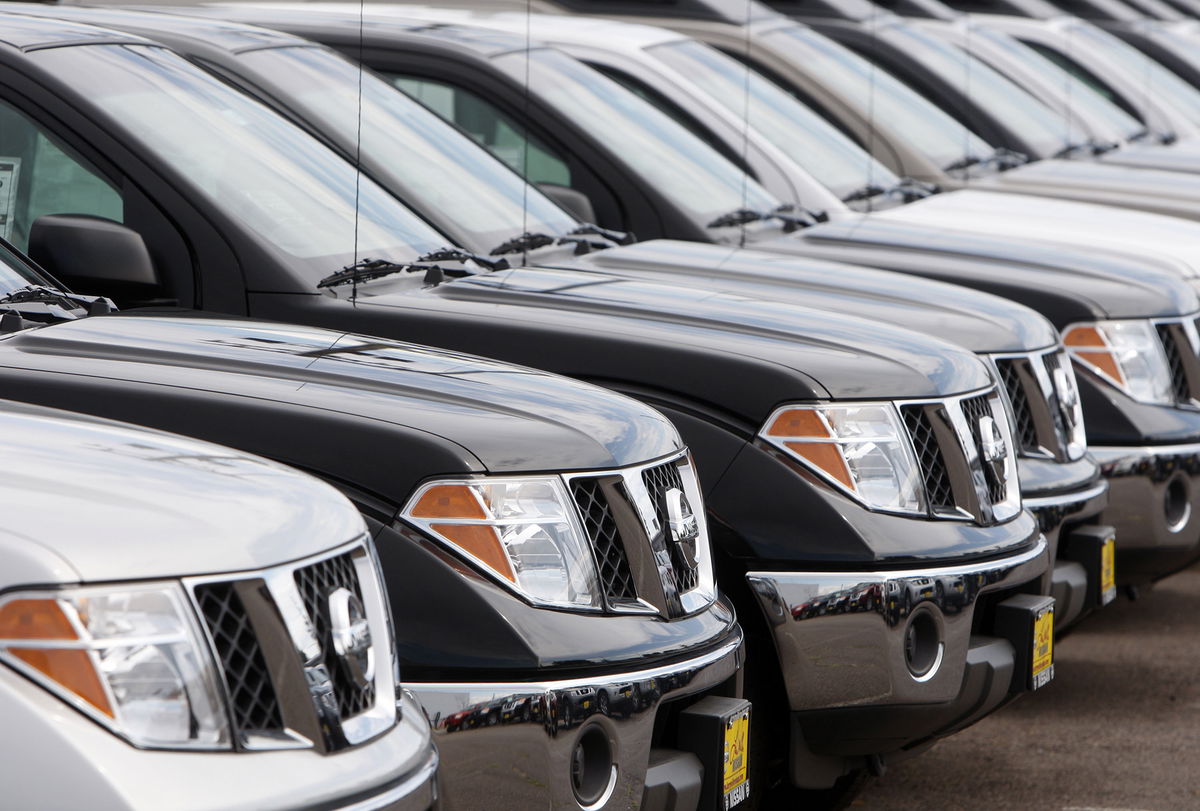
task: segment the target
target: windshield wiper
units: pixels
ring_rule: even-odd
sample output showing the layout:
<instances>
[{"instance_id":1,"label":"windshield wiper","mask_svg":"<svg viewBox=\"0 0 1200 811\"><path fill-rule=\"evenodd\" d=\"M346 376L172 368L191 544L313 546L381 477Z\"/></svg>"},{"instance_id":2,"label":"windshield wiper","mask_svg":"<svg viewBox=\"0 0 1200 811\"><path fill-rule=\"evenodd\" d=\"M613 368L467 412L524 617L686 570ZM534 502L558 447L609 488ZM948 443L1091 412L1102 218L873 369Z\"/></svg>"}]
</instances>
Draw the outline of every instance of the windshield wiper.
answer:
<instances>
[{"instance_id":1,"label":"windshield wiper","mask_svg":"<svg viewBox=\"0 0 1200 811\"><path fill-rule=\"evenodd\" d=\"M708 228L736 226L754 222L776 219L782 221L784 232L790 232L800 228L814 225L828 218L823 212L810 212L799 209L792 203L784 203L767 212L762 212L746 208L740 208L716 218L707 224Z\"/></svg>"},{"instance_id":2,"label":"windshield wiper","mask_svg":"<svg viewBox=\"0 0 1200 811\"><path fill-rule=\"evenodd\" d=\"M997 147L983 162L988 165L993 166L999 171L1003 171L1029 163L1030 159L1028 155L1019 151L1003 147Z\"/></svg>"},{"instance_id":3,"label":"windshield wiper","mask_svg":"<svg viewBox=\"0 0 1200 811\"><path fill-rule=\"evenodd\" d=\"M510 269L511 265L506 259L493 259L455 247L446 247L421 255L414 260L414 264L434 262L454 261L463 262L472 262L491 271Z\"/></svg>"},{"instance_id":4,"label":"windshield wiper","mask_svg":"<svg viewBox=\"0 0 1200 811\"><path fill-rule=\"evenodd\" d=\"M896 184L887 190L886 194L891 197L898 197L905 203L913 202L940 193L942 190L940 186L934 183L922 181L909 177L904 177Z\"/></svg>"},{"instance_id":5,"label":"windshield wiper","mask_svg":"<svg viewBox=\"0 0 1200 811\"><path fill-rule=\"evenodd\" d=\"M631 232L625 232L604 228L595 224L585 222L569 232L568 236L581 235L593 235L600 236L618 245L628 245L636 242L636 236Z\"/></svg>"},{"instance_id":6,"label":"windshield wiper","mask_svg":"<svg viewBox=\"0 0 1200 811\"><path fill-rule=\"evenodd\" d=\"M17 305L27 303L36 303L54 305L66 311L84 308L89 316L109 313L116 309L112 302L104 297L79 295L43 285L31 284L0 295L0 305ZM73 317L63 312L64 317Z\"/></svg>"},{"instance_id":7,"label":"windshield wiper","mask_svg":"<svg viewBox=\"0 0 1200 811\"><path fill-rule=\"evenodd\" d=\"M512 253L525 252L556 243L556 237L547 234L534 232L527 232L502 243L488 252L492 257Z\"/></svg>"},{"instance_id":8,"label":"windshield wiper","mask_svg":"<svg viewBox=\"0 0 1200 811\"><path fill-rule=\"evenodd\" d=\"M1070 159L1081 155L1092 156L1098 156L1118 148L1119 145L1113 142L1101 142L1094 138L1088 138L1087 140L1071 144L1053 155L1057 159Z\"/></svg>"},{"instance_id":9,"label":"windshield wiper","mask_svg":"<svg viewBox=\"0 0 1200 811\"><path fill-rule=\"evenodd\" d=\"M888 190L882 186L877 184L869 183L851 192L842 198L842 202L851 203L872 198L884 193Z\"/></svg>"},{"instance_id":10,"label":"windshield wiper","mask_svg":"<svg viewBox=\"0 0 1200 811\"><path fill-rule=\"evenodd\" d=\"M967 155L944 166L942 170L948 173L967 169L985 163L987 159L976 155Z\"/></svg>"}]
</instances>

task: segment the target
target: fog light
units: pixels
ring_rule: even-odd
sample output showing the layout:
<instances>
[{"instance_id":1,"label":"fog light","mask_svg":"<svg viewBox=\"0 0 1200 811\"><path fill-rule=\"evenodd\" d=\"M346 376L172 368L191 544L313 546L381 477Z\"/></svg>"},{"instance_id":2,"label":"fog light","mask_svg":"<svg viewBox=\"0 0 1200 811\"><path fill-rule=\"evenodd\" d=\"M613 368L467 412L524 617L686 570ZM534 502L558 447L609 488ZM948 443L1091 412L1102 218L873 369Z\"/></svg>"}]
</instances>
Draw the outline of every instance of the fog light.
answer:
<instances>
[{"instance_id":1,"label":"fog light","mask_svg":"<svg viewBox=\"0 0 1200 811\"><path fill-rule=\"evenodd\" d=\"M617 770L613 760L612 751L608 736L600 726L593 724L582 730L572 753L571 762L571 779L574 793L580 805L586 808L598 806L607 800L615 786Z\"/></svg>"},{"instance_id":2,"label":"fog light","mask_svg":"<svg viewBox=\"0 0 1200 811\"><path fill-rule=\"evenodd\" d=\"M941 663L944 649L938 624L932 612L925 610L917 610L911 617L905 632L904 644L906 664L913 678L918 681L926 681L933 677Z\"/></svg>"},{"instance_id":3,"label":"fog light","mask_svg":"<svg viewBox=\"0 0 1200 811\"><path fill-rule=\"evenodd\" d=\"M1168 530L1174 533L1182 530L1190 518L1191 508L1189 496L1189 485L1185 476L1181 473L1177 473L1168 483L1165 491L1163 503L1164 515Z\"/></svg>"}]
</instances>

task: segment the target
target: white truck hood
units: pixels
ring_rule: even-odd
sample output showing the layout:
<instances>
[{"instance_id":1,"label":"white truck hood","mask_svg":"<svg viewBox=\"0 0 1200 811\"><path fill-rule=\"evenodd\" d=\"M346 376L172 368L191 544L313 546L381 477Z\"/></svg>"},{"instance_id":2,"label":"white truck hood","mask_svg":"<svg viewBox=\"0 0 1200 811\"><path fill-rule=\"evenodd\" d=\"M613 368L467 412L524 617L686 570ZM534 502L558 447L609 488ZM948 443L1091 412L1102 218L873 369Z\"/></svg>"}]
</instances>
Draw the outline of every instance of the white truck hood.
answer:
<instances>
[{"instance_id":1,"label":"white truck hood","mask_svg":"<svg viewBox=\"0 0 1200 811\"><path fill-rule=\"evenodd\" d=\"M0 589L25 585L175 577L242 571L275 565L325 551L359 537L365 531L362 517L340 493L317 479L263 459L215 445L122 424L62 412L0 402L0 452L8 472L0 481Z\"/></svg>"},{"instance_id":2,"label":"white truck hood","mask_svg":"<svg viewBox=\"0 0 1200 811\"><path fill-rule=\"evenodd\" d=\"M971 231L1087 248L1102 248L1143 258L1154 257L1189 280L1200 277L1200 224L1178 218L1066 200L967 189L940 194L870 216L962 231Z\"/></svg>"}]
</instances>

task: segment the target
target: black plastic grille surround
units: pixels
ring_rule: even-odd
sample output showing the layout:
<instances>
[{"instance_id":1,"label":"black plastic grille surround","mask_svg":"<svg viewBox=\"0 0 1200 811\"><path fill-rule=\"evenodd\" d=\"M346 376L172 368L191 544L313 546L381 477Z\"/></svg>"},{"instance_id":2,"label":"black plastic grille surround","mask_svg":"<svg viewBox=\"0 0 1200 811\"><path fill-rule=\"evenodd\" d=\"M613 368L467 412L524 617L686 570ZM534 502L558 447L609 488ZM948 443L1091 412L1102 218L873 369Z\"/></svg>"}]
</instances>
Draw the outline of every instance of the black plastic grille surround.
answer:
<instances>
[{"instance_id":1,"label":"black plastic grille surround","mask_svg":"<svg viewBox=\"0 0 1200 811\"><path fill-rule=\"evenodd\" d=\"M912 439L914 448L931 508L935 511L952 511L957 507L948 469L925 407L920 405L903 406L902 411L905 422Z\"/></svg>"},{"instance_id":2,"label":"black plastic grille surround","mask_svg":"<svg viewBox=\"0 0 1200 811\"><path fill-rule=\"evenodd\" d=\"M1156 329L1170 369L1172 390L1176 403L1181 404L1187 404L1192 400L1181 351L1188 351L1179 346L1178 332L1168 324L1159 324Z\"/></svg>"},{"instance_id":3,"label":"black plastic grille surround","mask_svg":"<svg viewBox=\"0 0 1200 811\"><path fill-rule=\"evenodd\" d=\"M675 488L683 492L682 480L676 463L670 462L643 470L642 477L656 511L663 533L670 533L669 522L664 495L669 489ZM682 594L697 587L699 580L699 574L696 567L690 566L683 558L680 550L668 537L666 540L674 571L677 591Z\"/></svg>"},{"instance_id":4,"label":"black plastic grille surround","mask_svg":"<svg viewBox=\"0 0 1200 811\"><path fill-rule=\"evenodd\" d=\"M619 531L598 479L590 478L576 478L571 481L572 496L580 512L585 530L593 546L602 588L609 601L631 601L637 598L631 570L619 535Z\"/></svg>"},{"instance_id":5,"label":"black plastic grille surround","mask_svg":"<svg viewBox=\"0 0 1200 811\"><path fill-rule=\"evenodd\" d=\"M206 623L221 664L235 729L244 734L280 731L283 727L279 704L259 643L232 582L203 584L194 589L195 598Z\"/></svg>"},{"instance_id":6,"label":"black plastic grille surround","mask_svg":"<svg viewBox=\"0 0 1200 811\"><path fill-rule=\"evenodd\" d=\"M970 429L976 449L982 463L983 457L983 440L980 430L980 421L982 417L994 417L988 395L983 395L964 399L961 404L962 411ZM993 505L1004 501L1007 493L1007 484L1005 480L997 477L989 464L982 464L987 485L988 495L990 501Z\"/></svg>"},{"instance_id":7,"label":"black plastic grille surround","mask_svg":"<svg viewBox=\"0 0 1200 811\"><path fill-rule=\"evenodd\" d=\"M1028 452L1036 452L1040 450L1037 431L1031 411L1030 398L1019 372L1017 359L999 359L996 363L1013 412L1017 438L1021 449Z\"/></svg>"},{"instance_id":8,"label":"black plastic grille surround","mask_svg":"<svg viewBox=\"0 0 1200 811\"><path fill-rule=\"evenodd\" d=\"M295 583L306 610L313 624L322 649L324 662L331 678L341 717L350 718L370 709L375 704L375 687L373 681L362 687L356 684L346 671L334 647L328 610L328 597L340 588L346 588L361 601L362 595L352 553L346 553L297 569L294 573Z\"/></svg>"}]
</instances>

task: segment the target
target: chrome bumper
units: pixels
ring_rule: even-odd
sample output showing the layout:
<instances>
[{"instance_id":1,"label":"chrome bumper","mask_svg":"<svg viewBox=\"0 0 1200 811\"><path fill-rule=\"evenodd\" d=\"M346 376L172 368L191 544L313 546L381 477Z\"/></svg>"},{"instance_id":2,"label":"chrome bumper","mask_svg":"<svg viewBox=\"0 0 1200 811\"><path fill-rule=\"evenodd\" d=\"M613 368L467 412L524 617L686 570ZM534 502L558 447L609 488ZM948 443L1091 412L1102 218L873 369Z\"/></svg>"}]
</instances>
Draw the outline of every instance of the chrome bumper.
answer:
<instances>
[{"instance_id":1,"label":"chrome bumper","mask_svg":"<svg viewBox=\"0 0 1200 811\"><path fill-rule=\"evenodd\" d=\"M1153 551L1184 558L1200 541L1200 442L1180 445L1133 447L1091 447L1090 452L1100 465L1103 474L1110 484L1109 506L1101 515L1101 522L1115 527L1118 552Z\"/></svg>"},{"instance_id":2,"label":"chrome bumper","mask_svg":"<svg viewBox=\"0 0 1200 811\"><path fill-rule=\"evenodd\" d=\"M444 806L448 810L484 807L563 809L577 810L584 807L577 799L571 776L573 754L581 737L599 729L611 743L612 770L601 798L586 805L587 811L636 807L642 804L657 712L662 703L703 693L732 678L745 660L742 630L737 628L718 649L684 662L620 674L533 683L409 683L426 709L442 759L441 777Z\"/></svg>"},{"instance_id":3,"label":"chrome bumper","mask_svg":"<svg viewBox=\"0 0 1200 811\"><path fill-rule=\"evenodd\" d=\"M750 572L746 576L773 628L791 710L800 711L880 705L945 703L961 697L968 652L972 644L972 623L979 596L1020 585L1041 577L1051 565L1047 541L1042 535L1031 550L996 561L918 570L840 573L820 572ZM914 621L937 633L927 663L930 669L915 675L906 656L906 640Z\"/></svg>"}]
</instances>

